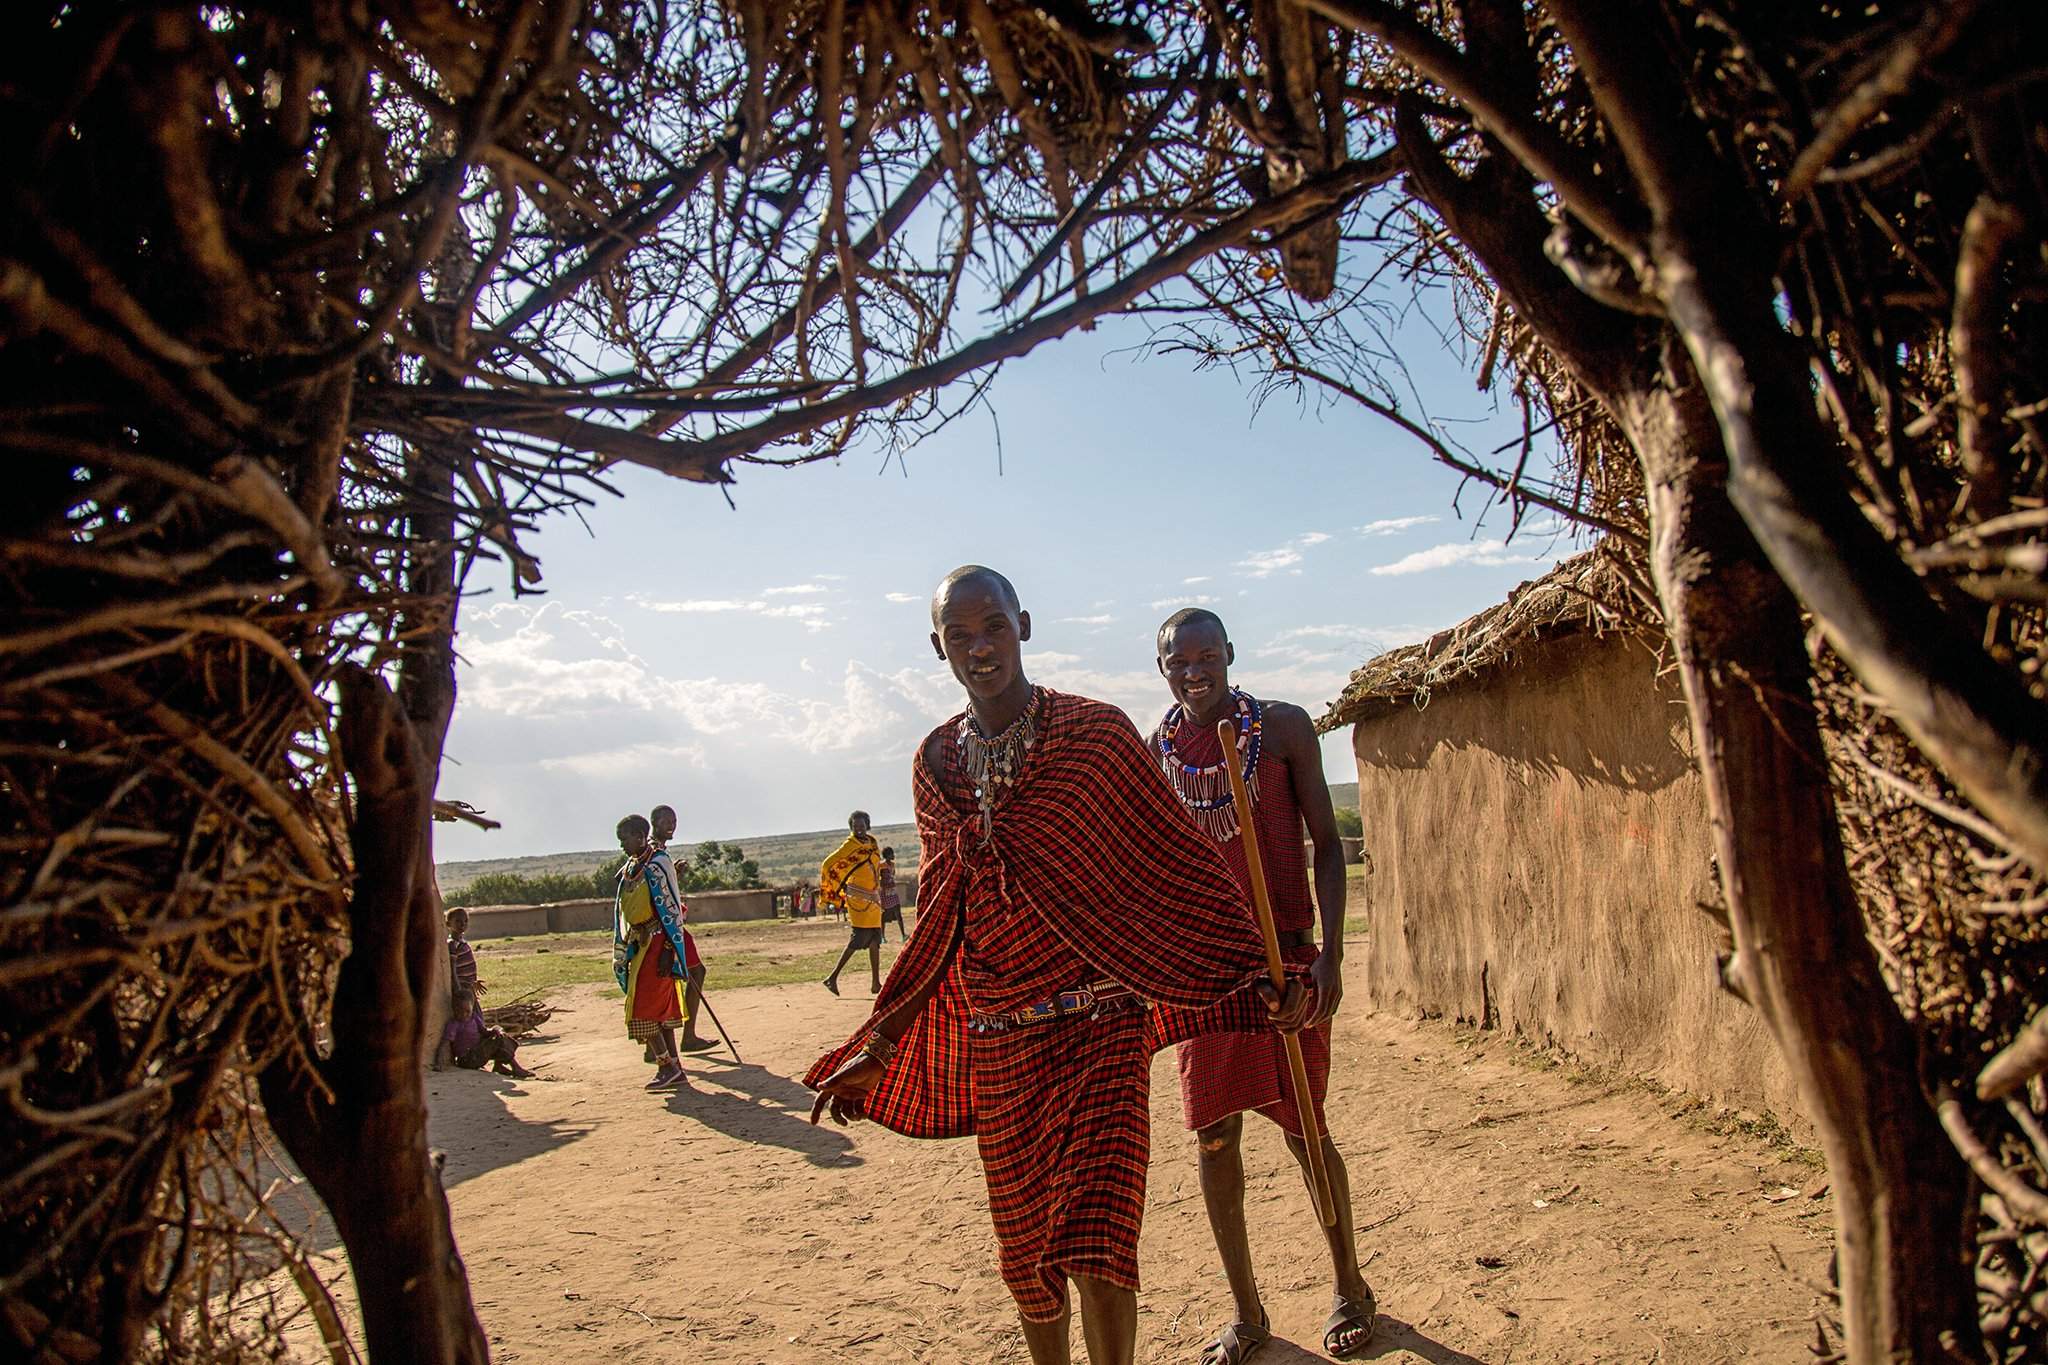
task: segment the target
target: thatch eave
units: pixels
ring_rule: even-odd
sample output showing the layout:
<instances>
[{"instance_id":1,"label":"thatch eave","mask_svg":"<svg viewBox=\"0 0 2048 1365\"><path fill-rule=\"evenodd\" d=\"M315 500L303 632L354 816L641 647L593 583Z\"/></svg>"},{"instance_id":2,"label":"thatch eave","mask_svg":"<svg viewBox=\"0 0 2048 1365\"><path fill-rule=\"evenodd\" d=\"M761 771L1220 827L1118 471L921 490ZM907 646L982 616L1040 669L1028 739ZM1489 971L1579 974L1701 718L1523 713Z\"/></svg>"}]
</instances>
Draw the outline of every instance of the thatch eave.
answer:
<instances>
[{"instance_id":1,"label":"thatch eave","mask_svg":"<svg viewBox=\"0 0 2048 1365\"><path fill-rule=\"evenodd\" d=\"M1518 652L1539 640L1554 639L1585 632L1640 631L1643 626L1632 589L1623 570L1605 549L1597 547L1563 560L1542 577L1522 583L1503 601L1423 641L1378 655L1354 670L1345 688L1316 724L1320 733L1380 716L1406 705L1425 706L1432 695L1449 687L1468 685L1514 664Z\"/></svg>"}]
</instances>

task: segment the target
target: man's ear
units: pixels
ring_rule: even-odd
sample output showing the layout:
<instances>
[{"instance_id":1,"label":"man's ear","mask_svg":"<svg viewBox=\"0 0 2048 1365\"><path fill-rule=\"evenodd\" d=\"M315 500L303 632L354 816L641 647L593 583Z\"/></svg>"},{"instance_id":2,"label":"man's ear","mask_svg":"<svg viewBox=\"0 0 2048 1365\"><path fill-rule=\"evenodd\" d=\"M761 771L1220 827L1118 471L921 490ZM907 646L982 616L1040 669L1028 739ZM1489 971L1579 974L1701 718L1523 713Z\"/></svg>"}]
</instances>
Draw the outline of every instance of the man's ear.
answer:
<instances>
[{"instance_id":1,"label":"man's ear","mask_svg":"<svg viewBox=\"0 0 2048 1365\"><path fill-rule=\"evenodd\" d=\"M928 636L936 656L944 661L945 655L942 642L938 633L934 631Z\"/></svg>"},{"instance_id":2,"label":"man's ear","mask_svg":"<svg viewBox=\"0 0 2048 1365\"><path fill-rule=\"evenodd\" d=\"M1029 641L1031 637L1031 619L1028 611L1019 611L1019 641Z\"/></svg>"},{"instance_id":3,"label":"man's ear","mask_svg":"<svg viewBox=\"0 0 2048 1365\"><path fill-rule=\"evenodd\" d=\"M1234 665L1235 659L1234 644L1226 641L1226 665Z\"/></svg>"}]
</instances>

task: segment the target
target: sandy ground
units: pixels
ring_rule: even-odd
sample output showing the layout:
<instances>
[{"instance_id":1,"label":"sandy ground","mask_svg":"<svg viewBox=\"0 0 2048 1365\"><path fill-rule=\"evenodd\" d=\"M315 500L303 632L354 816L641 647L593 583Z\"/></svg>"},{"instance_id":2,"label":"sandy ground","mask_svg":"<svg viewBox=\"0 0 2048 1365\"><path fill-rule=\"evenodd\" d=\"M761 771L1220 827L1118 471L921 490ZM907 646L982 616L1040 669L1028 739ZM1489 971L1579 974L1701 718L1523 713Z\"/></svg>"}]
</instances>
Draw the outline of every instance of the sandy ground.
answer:
<instances>
[{"instance_id":1,"label":"sandy ground","mask_svg":"<svg viewBox=\"0 0 2048 1365\"><path fill-rule=\"evenodd\" d=\"M522 1083L465 1071L432 1076L433 1142L443 1149L455 1226L496 1360L511 1362L1028 1361L1000 1280L972 1141L920 1143L868 1127L808 1126L808 1093L792 1078L866 1014L865 989L839 1000L808 984L737 991L713 998L746 1059L738 1066L723 1051L691 1058L692 1091L667 1097L640 1091L649 1073L623 1035L615 995L579 986L524 1058L546 1077ZM1643 1093L1606 1091L1533 1066L1498 1038L1354 1011L1340 1018L1330 1120L1350 1166L1362 1252L1384 1316L1372 1359L1445 1365L1617 1361L1804 1360L1827 1261L1829 1204L1816 1175L1746 1138L1713 1136L1668 1117ZM1228 1313L1169 1054L1154 1065L1152 1186L1143 1243L1139 1360L1191 1363ZM1274 1128L1255 1119L1247 1128L1248 1211L1259 1272L1278 1339L1255 1358L1263 1365L1317 1360L1328 1300L1326 1256L1304 1192Z\"/></svg>"}]
</instances>

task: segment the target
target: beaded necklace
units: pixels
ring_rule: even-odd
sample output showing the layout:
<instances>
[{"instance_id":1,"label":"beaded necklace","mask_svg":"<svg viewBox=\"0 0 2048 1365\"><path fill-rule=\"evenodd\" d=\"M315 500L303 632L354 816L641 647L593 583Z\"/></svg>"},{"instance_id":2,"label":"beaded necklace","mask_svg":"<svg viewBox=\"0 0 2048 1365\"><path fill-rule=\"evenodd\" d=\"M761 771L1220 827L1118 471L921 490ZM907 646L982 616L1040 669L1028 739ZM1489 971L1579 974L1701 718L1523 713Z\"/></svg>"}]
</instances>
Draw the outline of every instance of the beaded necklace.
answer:
<instances>
[{"instance_id":1,"label":"beaded necklace","mask_svg":"<svg viewBox=\"0 0 2048 1365\"><path fill-rule=\"evenodd\" d=\"M993 738L984 734L970 709L964 714L957 730L964 770L981 812L984 843L992 838L992 813L999 800L1007 796L1019 779L1025 758L1038 741L1038 719L1044 690L1034 686L1023 714Z\"/></svg>"},{"instance_id":2,"label":"beaded necklace","mask_svg":"<svg viewBox=\"0 0 2048 1365\"><path fill-rule=\"evenodd\" d=\"M1218 761L1207 766L1188 765L1176 751L1176 738L1188 717L1185 708L1177 703L1168 710L1158 732L1157 749L1161 767L1196 823L1215 840L1225 844L1239 835L1239 826L1228 772L1224 765L1231 755L1219 755ZM1237 754L1241 759L1245 783L1253 803L1259 799L1258 762L1262 744L1262 705L1242 689L1232 688Z\"/></svg>"}]
</instances>

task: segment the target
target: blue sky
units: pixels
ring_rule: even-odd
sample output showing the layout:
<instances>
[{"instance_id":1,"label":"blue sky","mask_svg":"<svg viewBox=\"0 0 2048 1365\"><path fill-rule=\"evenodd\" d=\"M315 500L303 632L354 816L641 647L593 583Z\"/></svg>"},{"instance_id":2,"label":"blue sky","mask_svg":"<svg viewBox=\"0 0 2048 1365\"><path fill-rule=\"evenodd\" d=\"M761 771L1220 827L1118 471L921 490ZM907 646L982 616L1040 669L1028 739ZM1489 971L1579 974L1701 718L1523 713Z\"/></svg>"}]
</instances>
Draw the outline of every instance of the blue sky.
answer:
<instances>
[{"instance_id":1,"label":"blue sky","mask_svg":"<svg viewBox=\"0 0 2048 1365\"><path fill-rule=\"evenodd\" d=\"M1199 602L1223 615L1238 650L1237 682L1319 712L1360 661L1464 619L1577 546L1531 520L1509 544L1501 508L1475 527L1484 490L1467 488L1462 519L1451 503L1458 481L1400 431L1360 410L1273 400L1255 415L1251 394L1226 372L1196 372L1176 356L1135 357L1136 324L1120 323L1043 348L1003 370L990 392L995 414L971 412L884 470L879 452L792 470L740 466L731 509L717 491L626 468L614 473L624 497L549 523L535 540L547 593L514 600L486 565L473 579L461 626L459 692L440 793L484 807L504 828L437 827L438 858L486 858L605 847L617 816L664 801L678 807L683 841L832 828L856 805L886 823L910 818L909 756L924 733L960 708L959 690L927 644L930 588L957 563L983 561L1011 576L1035 622L1026 665L1035 681L1117 702L1147 729L1169 701L1153 663L1153 629L1175 606ZM1420 398L1438 419L1488 418L1488 402L1424 323L1412 322L1399 337ZM1455 429L1481 452L1519 430L1488 421ZM1324 744L1331 781L1354 776L1342 736Z\"/></svg>"}]
</instances>

